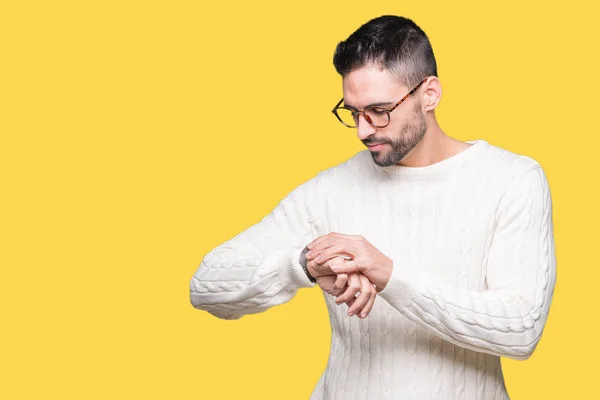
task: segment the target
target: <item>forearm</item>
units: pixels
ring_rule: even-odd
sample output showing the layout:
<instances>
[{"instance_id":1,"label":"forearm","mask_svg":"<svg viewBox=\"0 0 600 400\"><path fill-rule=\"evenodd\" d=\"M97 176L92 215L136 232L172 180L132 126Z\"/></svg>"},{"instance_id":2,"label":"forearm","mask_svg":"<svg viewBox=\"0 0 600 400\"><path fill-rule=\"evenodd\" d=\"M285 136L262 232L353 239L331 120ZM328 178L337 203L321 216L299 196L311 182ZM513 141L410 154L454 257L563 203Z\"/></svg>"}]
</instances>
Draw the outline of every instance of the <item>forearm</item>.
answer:
<instances>
[{"instance_id":1,"label":"forearm","mask_svg":"<svg viewBox=\"0 0 600 400\"><path fill-rule=\"evenodd\" d=\"M195 308L203 309L220 318L236 319L246 314L261 312L272 306L289 301L301 287L310 287L315 285L308 278L299 262L300 254L311 237L313 226L320 218L320 207L316 194L317 179L313 178L293 191L280 202L270 214L257 223L211 251L205 256L190 283L190 301Z\"/></svg>"},{"instance_id":2,"label":"forearm","mask_svg":"<svg viewBox=\"0 0 600 400\"><path fill-rule=\"evenodd\" d=\"M540 275L539 285L535 289L534 301L528 301L518 291L509 290L474 292L436 285L429 278L413 279L410 283L395 276L379 295L408 318L433 332L444 339L457 345L477 351L518 359L526 359L532 354L539 340L546 321L552 297L555 278L552 259L548 258L546 266Z\"/></svg>"},{"instance_id":3,"label":"forearm","mask_svg":"<svg viewBox=\"0 0 600 400\"><path fill-rule=\"evenodd\" d=\"M244 315L261 312L273 306L287 302L291 299L299 288L315 286L305 274L298 261L301 248L273 252L263 258L257 257L233 260L225 263L219 261L219 257L215 254L208 254L192 280L190 286L190 297L192 305L196 308L205 310L220 318L227 319L237 319Z\"/></svg>"},{"instance_id":4,"label":"forearm","mask_svg":"<svg viewBox=\"0 0 600 400\"><path fill-rule=\"evenodd\" d=\"M528 358L536 347L547 319L556 279L556 265L551 202L548 184L541 168L536 168L521 174L510 187L500 204L496 226L486 260L485 287L480 291L468 291L438 284L434 278L419 272L404 277L399 268L394 268L392 278L380 295L408 318L424 326L445 339L461 346L497 355L520 359ZM404 271L421 271L419 267L403 268Z\"/></svg>"}]
</instances>

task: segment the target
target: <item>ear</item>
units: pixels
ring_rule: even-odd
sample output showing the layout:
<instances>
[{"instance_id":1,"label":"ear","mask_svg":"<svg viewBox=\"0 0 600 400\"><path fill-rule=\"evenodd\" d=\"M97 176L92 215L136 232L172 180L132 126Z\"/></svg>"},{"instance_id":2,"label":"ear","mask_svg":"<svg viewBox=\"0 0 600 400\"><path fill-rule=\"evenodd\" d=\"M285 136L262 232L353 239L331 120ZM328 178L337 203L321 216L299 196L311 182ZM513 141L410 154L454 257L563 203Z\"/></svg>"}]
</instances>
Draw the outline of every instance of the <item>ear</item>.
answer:
<instances>
[{"instance_id":1,"label":"ear","mask_svg":"<svg viewBox=\"0 0 600 400\"><path fill-rule=\"evenodd\" d=\"M442 93L441 83L437 77L433 76L427 79L423 84L424 88L422 98L422 105L425 112L431 111L435 110L441 99Z\"/></svg>"}]
</instances>

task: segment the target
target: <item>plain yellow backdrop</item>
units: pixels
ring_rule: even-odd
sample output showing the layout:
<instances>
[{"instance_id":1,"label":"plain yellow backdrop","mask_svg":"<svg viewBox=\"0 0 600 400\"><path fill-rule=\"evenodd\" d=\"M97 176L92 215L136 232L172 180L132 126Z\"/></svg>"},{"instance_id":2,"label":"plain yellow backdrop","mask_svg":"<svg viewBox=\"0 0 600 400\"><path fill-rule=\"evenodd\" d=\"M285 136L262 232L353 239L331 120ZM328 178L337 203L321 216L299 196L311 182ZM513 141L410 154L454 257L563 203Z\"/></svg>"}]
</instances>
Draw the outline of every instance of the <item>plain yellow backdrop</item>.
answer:
<instances>
[{"instance_id":1,"label":"plain yellow backdrop","mask_svg":"<svg viewBox=\"0 0 600 400\"><path fill-rule=\"evenodd\" d=\"M462 140L481 139L540 161L547 174L553 195L558 278L550 316L540 344L531 359L523 362L502 360L511 399L589 399L597 392L598 360L597 332L599 267L598 162L598 10L585 1L424 2L378 1L241 2L161 1L0 1L0 83L1 283L0 399L307 399L327 363L330 330L325 302L318 288L301 290L291 302L236 321L223 321L195 309L189 303L189 280L207 252L266 216L295 186L364 149L353 130L342 127L329 112L341 96L341 82L332 65L334 46L369 19L384 14L400 14L416 20L433 43L444 93L436 117L447 134Z\"/></svg>"}]
</instances>

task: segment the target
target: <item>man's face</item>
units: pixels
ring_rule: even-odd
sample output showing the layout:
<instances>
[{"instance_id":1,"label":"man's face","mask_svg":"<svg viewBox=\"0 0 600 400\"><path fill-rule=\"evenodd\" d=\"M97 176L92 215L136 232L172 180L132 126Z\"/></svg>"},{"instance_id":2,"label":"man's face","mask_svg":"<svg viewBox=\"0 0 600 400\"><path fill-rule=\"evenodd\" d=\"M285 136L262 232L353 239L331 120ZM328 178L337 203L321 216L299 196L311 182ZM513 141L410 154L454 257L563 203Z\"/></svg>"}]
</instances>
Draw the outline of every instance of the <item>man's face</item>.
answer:
<instances>
[{"instance_id":1,"label":"man's face","mask_svg":"<svg viewBox=\"0 0 600 400\"><path fill-rule=\"evenodd\" d=\"M389 166L399 163L421 140L424 136L426 131L426 120L421 108L421 103L418 90L404 101L400 106L390 113L390 124L384 128L374 128L360 115L357 129L358 137L369 149L374 162L381 166ZM390 109L404 96L412 89L400 84L386 71L376 66L371 65L352 71L343 78L343 85L344 105L363 110L366 106L377 104L383 109ZM372 146L376 144L382 144L379 146Z\"/></svg>"}]
</instances>

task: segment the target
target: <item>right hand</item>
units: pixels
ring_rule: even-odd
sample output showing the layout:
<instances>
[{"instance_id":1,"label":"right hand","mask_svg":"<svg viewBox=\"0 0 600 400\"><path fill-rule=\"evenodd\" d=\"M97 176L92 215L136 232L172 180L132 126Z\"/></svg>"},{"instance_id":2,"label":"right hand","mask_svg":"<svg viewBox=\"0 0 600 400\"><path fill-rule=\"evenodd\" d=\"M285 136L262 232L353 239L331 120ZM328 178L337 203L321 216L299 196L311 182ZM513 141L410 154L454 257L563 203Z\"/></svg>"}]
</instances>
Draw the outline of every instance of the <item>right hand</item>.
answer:
<instances>
[{"instance_id":1,"label":"right hand","mask_svg":"<svg viewBox=\"0 0 600 400\"><path fill-rule=\"evenodd\" d=\"M319 286L327 293L337 298L335 303L339 304L346 303L349 308L348 313L349 316L356 315L360 318L366 318L373 307L377 293L373 285L366 276L361 273L339 274L332 273L328 275L320 275L315 278ZM336 264L346 262L346 259L338 256L331 259L327 262L330 265L316 266L314 269L322 272ZM358 296L355 295L360 292Z\"/></svg>"}]
</instances>

